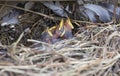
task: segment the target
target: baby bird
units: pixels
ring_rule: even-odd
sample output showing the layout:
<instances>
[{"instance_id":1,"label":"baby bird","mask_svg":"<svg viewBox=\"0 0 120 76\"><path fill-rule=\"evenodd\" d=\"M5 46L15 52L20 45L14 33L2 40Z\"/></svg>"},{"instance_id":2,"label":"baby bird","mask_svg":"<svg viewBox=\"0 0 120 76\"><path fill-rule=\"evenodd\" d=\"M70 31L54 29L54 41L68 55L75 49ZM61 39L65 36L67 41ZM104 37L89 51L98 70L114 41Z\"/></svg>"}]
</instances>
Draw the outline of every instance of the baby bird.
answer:
<instances>
[{"instance_id":1,"label":"baby bird","mask_svg":"<svg viewBox=\"0 0 120 76\"><path fill-rule=\"evenodd\" d=\"M52 37L53 35L50 29L48 27L46 30L42 32L41 37L41 39L43 42L52 43L51 40L52 42Z\"/></svg>"},{"instance_id":2,"label":"baby bird","mask_svg":"<svg viewBox=\"0 0 120 76\"><path fill-rule=\"evenodd\" d=\"M73 28L74 30L74 28L69 18L64 22L64 20L62 18L58 27L56 27L55 32L54 34L58 36L60 38L64 39L68 39L73 37L72 30Z\"/></svg>"},{"instance_id":3,"label":"baby bird","mask_svg":"<svg viewBox=\"0 0 120 76\"><path fill-rule=\"evenodd\" d=\"M71 22L69 18L65 21L65 22L63 26L63 29L66 31L62 32L65 34L61 35L66 39L69 39L73 37L72 30L73 28L74 30L74 27Z\"/></svg>"},{"instance_id":4,"label":"baby bird","mask_svg":"<svg viewBox=\"0 0 120 76\"><path fill-rule=\"evenodd\" d=\"M64 21L62 18L58 26L54 26L50 28L46 28L48 29L42 33L41 37L42 41L49 43L52 43L53 44L59 41L64 39L68 39L73 37L72 30L74 28L69 18L64 22Z\"/></svg>"}]
</instances>

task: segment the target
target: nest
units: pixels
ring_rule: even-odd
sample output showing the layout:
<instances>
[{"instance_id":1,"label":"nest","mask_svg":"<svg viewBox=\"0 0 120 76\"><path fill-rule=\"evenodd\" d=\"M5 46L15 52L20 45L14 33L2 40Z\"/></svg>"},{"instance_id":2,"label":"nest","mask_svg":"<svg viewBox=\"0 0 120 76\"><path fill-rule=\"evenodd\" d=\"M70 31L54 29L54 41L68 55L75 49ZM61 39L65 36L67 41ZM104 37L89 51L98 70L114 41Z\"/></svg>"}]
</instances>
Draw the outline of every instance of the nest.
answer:
<instances>
[{"instance_id":1,"label":"nest","mask_svg":"<svg viewBox=\"0 0 120 76\"><path fill-rule=\"evenodd\" d=\"M26 27L30 26L30 29L35 30L32 32L23 32L23 27L23 26L15 26L19 31L14 34L17 37L12 41L5 42L4 38L9 38L3 34L2 35L0 47L0 75L3 76L66 76L95 76L120 76L120 28L120 24L102 23L90 23L92 22L73 20L73 24L77 25L77 33L75 30L74 37L70 39L65 39L60 41L53 44L50 44L40 41L39 37L42 32L43 26L44 28L46 27L42 25L46 25L43 18L40 18L39 20L32 23L31 22L32 26L28 25L24 27L26 30ZM38 45L32 46L29 46L34 43ZM31 17L36 17L36 20L38 16L33 16ZM51 23L55 22L53 19ZM37 32L41 30L41 32ZM2 41L3 38L4 41ZM3 44L5 44L7 45L3 45ZM31 19L33 18L28 18ZM10 33L11 29L9 32ZM5 33L7 32L2 32Z\"/></svg>"}]
</instances>

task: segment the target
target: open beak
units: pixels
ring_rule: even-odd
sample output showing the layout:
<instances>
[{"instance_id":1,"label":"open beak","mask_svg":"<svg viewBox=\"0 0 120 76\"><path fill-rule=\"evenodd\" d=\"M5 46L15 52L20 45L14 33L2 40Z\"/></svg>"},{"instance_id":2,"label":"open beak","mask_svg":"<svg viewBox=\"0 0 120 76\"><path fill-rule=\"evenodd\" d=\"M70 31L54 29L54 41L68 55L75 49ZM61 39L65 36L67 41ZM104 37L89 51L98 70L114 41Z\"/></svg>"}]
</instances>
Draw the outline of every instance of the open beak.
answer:
<instances>
[{"instance_id":1,"label":"open beak","mask_svg":"<svg viewBox=\"0 0 120 76\"><path fill-rule=\"evenodd\" d=\"M64 23L64 20L62 18L59 25L59 28L58 28L59 30L57 30L61 32L60 37L63 37L67 33L71 31L70 29L74 29L74 27L71 22L71 23L70 18L67 19L66 22ZM69 29L69 28L71 28Z\"/></svg>"},{"instance_id":2,"label":"open beak","mask_svg":"<svg viewBox=\"0 0 120 76\"><path fill-rule=\"evenodd\" d=\"M56 25L50 28L49 27L49 31L54 31L56 29Z\"/></svg>"},{"instance_id":3,"label":"open beak","mask_svg":"<svg viewBox=\"0 0 120 76\"><path fill-rule=\"evenodd\" d=\"M64 28L63 31L61 35L59 36L62 37L65 35L66 31Z\"/></svg>"},{"instance_id":4,"label":"open beak","mask_svg":"<svg viewBox=\"0 0 120 76\"><path fill-rule=\"evenodd\" d=\"M63 38L68 39L73 37L72 33L72 29L74 29L74 28L69 18L66 20L66 21L65 23L63 19L62 18L58 26L54 26L50 28L48 26L47 29L42 33L46 35L47 36L43 37L43 40L46 39L46 42L52 42L56 41L54 42L58 41ZM51 40L53 41L50 41Z\"/></svg>"},{"instance_id":5,"label":"open beak","mask_svg":"<svg viewBox=\"0 0 120 76\"><path fill-rule=\"evenodd\" d=\"M62 18L59 25L59 30L61 30L64 25L64 22Z\"/></svg>"},{"instance_id":6,"label":"open beak","mask_svg":"<svg viewBox=\"0 0 120 76\"><path fill-rule=\"evenodd\" d=\"M48 28L47 27L47 32L52 38L53 35L50 29Z\"/></svg>"},{"instance_id":7,"label":"open beak","mask_svg":"<svg viewBox=\"0 0 120 76\"><path fill-rule=\"evenodd\" d=\"M66 21L67 25L72 29L74 29L74 27L71 22L69 17Z\"/></svg>"}]
</instances>

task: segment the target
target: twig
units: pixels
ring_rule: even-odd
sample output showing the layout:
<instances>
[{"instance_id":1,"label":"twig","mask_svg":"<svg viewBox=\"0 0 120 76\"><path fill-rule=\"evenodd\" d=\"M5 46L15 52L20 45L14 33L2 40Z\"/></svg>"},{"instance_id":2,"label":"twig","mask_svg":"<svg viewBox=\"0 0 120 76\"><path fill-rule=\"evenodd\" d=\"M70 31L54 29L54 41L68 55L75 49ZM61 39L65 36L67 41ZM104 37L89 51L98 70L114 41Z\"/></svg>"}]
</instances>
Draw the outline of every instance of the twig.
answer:
<instances>
[{"instance_id":1,"label":"twig","mask_svg":"<svg viewBox=\"0 0 120 76\"><path fill-rule=\"evenodd\" d=\"M30 10L19 7L11 5L6 4L5 6L10 7L11 7L25 11L33 13L47 18L55 20L61 20L61 17L55 17L51 16L38 12L37 12ZM84 23L90 24L101 25L106 25L111 23L112 22L108 23L103 23L105 24L101 23L96 23L85 21L75 20L71 19L71 20L74 24L75 22ZM4 5L5 4L0 4L0 5Z\"/></svg>"}]
</instances>

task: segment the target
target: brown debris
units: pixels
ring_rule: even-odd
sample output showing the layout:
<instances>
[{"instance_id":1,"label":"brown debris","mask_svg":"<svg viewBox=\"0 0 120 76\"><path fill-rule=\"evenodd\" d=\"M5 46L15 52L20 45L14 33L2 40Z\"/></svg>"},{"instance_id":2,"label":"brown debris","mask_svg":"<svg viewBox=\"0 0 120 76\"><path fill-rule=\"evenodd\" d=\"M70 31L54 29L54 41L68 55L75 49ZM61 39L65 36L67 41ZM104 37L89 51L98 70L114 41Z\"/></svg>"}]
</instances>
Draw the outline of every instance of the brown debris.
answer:
<instances>
[{"instance_id":1,"label":"brown debris","mask_svg":"<svg viewBox=\"0 0 120 76\"><path fill-rule=\"evenodd\" d=\"M73 20L66 19L58 20L52 20L48 18L42 16L42 17L32 13L26 12L23 16L22 14L21 22L18 26L16 25L15 24L15 28L5 27L0 27L0 76L120 76L120 25L119 23L115 24L109 23L93 23L85 21ZM56 18L50 10L45 7L41 5L37 5L41 7L40 12L53 17ZM43 39L41 39L41 35L45 34L44 39L49 38L48 39L47 43L43 41ZM50 44L54 42L53 41L52 39L61 39L53 44ZM71 35L72 33L72 37L68 37ZM51 26L51 25L55 25L56 26ZM74 32L74 31L74 30L78 32Z\"/></svg>"}]
</instances>

